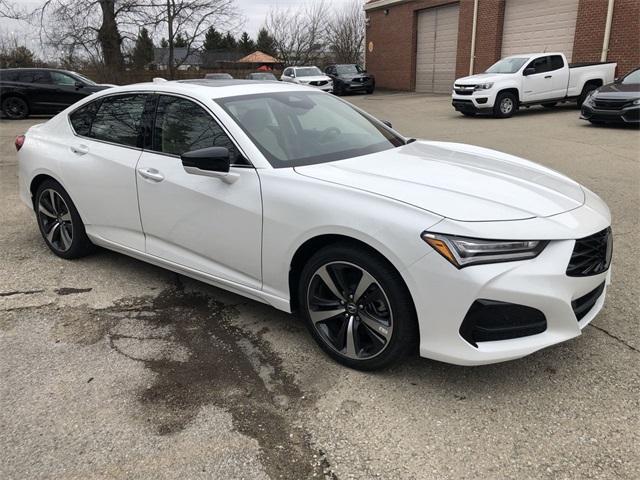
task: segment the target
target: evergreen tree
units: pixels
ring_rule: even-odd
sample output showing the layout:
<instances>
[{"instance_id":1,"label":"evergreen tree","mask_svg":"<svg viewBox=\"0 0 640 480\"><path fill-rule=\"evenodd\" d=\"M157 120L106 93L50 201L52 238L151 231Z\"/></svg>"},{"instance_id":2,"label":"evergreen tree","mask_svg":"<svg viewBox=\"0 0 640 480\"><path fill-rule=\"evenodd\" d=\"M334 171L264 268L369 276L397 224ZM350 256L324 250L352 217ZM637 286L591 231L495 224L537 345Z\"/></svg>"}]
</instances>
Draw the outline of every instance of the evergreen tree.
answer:
<instances>
[{"instance_id":1,"label":"evergreen tree","mask_svg":"<svg viewBox=\"0 0 640 480\"><path fill-rule=\"evenodd\" d=\"M227 32L225 36L223 38L221 44L221 48L223 49L230 50L232 51L237 49L237 42L236 40L230 32Z\"/></svg>"},{"instance_id":2,"label":"evergreen tree","mask_svg":"<svg viewBox=\"0 0 640 480\"><path fill-rule=\"evenodd\" d=\"M188 46L188 42L186 38L183 37L181 33L178 33L174 38L174 47L177 48L185 48Z\"/></svg>"},{"instance_id":3,"label":"evergreen tree","mask_svg":"<svg viewBox=\"0 0 640 480\"><path fill-rule=\"evenodd\" d=\"M246 55L251 53L255 51L256 47L255 43L249 36L247 32L243 32L238 42L238 47L241 52Z\"/></svg>"},{"instance_id":4,"label":"evergreen tree","mask_svg":"<svg viewBox=\"0 0 640 480\"><path fill-rule=\"evenodd\" d=\"M163 37L160 42L161 48L168 48L169 46L169 44L167 40Z\"/></svg>"},{"instance_id":5,"label":"evergreen tree","mask_svg":"<svg viewBox=\"0 0 640 480\"><path fill-rule=\"evenodd\" d=\"M269 33L267 29L263 27L260 30L257 37L256 49L270 55L275 56L276 52L274 39Z\"/></svg>"},{"instance_id":6,"label":"evergreen tree","mask_svg":"<svg viewBox=\"0 0 640 480\"><path fill-rule=\"evenodd\" d=\"M135 68L142 69L154 60L154 47L152 39L150 38L148 30L143 27L138 34L132 54L132 61Z\"/></svg>"},{"instance_id":7,"label":"evergreen tree","mask_svg":"<svg viewBox=\"0 0 640 480\"><path fill-rule=\"evenodd\" d=\"M204 50L210 51L213 50L217 50L222 48L223 41L223 37L221 33L216 30L210 26L205 35L205 39L203 45Z\"/></svg>"}]
</instances>

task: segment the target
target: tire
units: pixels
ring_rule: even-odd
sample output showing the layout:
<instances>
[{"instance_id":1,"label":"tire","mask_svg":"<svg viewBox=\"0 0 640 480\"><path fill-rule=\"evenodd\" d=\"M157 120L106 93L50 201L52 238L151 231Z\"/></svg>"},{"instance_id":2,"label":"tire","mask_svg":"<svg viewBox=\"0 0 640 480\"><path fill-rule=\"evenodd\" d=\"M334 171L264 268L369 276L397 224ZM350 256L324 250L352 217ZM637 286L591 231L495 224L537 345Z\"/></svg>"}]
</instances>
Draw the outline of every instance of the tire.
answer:
<instances>
[{"instance_id":1,"label":"tire","mask_svg":"<svg viewBox=\"0 0 640 480\"><path fill-rule=\"evenodd\" d=\"M577 108L581 108L586 98L589 94L592 91L598 88L596 85L592 84L588 84L584 86L582 91L577 100Z\"/></svg>"},{"instance_id":2,"label":"tire","mask_svg":"<svg viewBox=\"0 0 640 480\"><path fill-rule=\"evenodd\" d=\"M2 100L2 110L7 117L8 118L14 120L19 120L27 118L29 114L29 107L27 102L23 98L13 95L11 95Z\"/></svg>"},{"instance_id":3,"label":"tire","mask_svg":"<svg viewBox=\"0 0 640 480\"><path fill-rule=\"evenodd\" d=\"M83 222L76 208L68 194L60 184L53 180L46 180L37 189L34 204L39 228L45 242L51 251L60 258L71 259L81 258L93 252L95 248L87 236Z\"/></svg>"},{"instance_id":4,"label":"tire","mask_svg":"<svg viewBox=\"0 0 640 480\"><path fill-rule=\"evenodd\" d=\"M507 92L501 92L497 97L494 105L493 112L493 116L496 118L508 118L512 116L518 109L518 103L517 99L513 93Z\"/></svg>"},{"instance_id":5,"label":"tire","mask_svg":"<svg viewBox=\"0 0 640 480\"><path fill-rule=\"evenodd\" d=\"M334 85L333 93L338 96L340 96L344 95L344 87L340 84L336 85Z\"/></svg>"},{"instance_id":6,"label":"tire","mask_svg":"<svg viewBox=\"0 0 640 480\"><path fill-rule=\"evenodd\" d=\"M557 104L557 102L549 102L547 103L542 103L542 106L549 109L554 108Z\"/></svg>"},{"instance_id":7,"label":"tire","mask_svg":"<svg viewBox=\"0 0 640 480\"><path fill-rule=\"evenodd\" d=\"M302 270L298 289L300 312L313 338L328 355L338 362L351 368L367 371L381 369L398 362L414 350L419 338L417 318L412 299L399 274L382 258L363 249L348 245L332 245L322 249L312 256Z\"/></svg>"},{"instance_id":8,"label":"tire","mask_svg":"<svg viewBox=\"0 0 640 480\"><path fill-rule=\"evenodd\" d=\"M370 87L372 88L367 88L365 92L367 93L365 94L373 94L374 90L374 87Z\"/></svg>"}]
</instances>

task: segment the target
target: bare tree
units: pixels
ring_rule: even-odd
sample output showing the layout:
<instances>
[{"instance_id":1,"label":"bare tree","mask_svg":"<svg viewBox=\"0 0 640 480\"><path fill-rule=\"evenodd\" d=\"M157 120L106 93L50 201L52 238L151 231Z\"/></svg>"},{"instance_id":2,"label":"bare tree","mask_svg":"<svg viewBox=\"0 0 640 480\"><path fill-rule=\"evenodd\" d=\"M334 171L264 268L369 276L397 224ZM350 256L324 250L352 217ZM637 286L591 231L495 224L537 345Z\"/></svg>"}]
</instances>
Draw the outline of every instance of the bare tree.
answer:
<instances>
[{"instance_id":1,"label":"bare tree","mask_svg":"<svg viewBox=\"0 0 640 480\"><path fill-rule=\"evenodd\" d=\"M287 65L301 65L313 63L319 59L322 54L326 39L327 13L328 9L325 0L319 0L300 8L292 8L282 9L277 7L270 10L265 23L265 27L273 39L273 45L279 58Z\"/></svg>"},{"instance_id":2,"label":"bare tree","mask_svg":"<svg viewBox=\"0 0 640 480\"><path fill-rule=\"evenodd\" d=\"M174 78L176 69L182 65L200 46L210 26L214 26L218 29L228 29L236 26L240 17L235 5L235 0L156 0L151 9L146 12L144 23L151 26L160 31L167 34L168 54L168 68L170 78ZM175 58L175 43L178 38L184 39L186 53L179 58Z\"/></svg>"},{"instance_id":3,"label":"bare tree","mask_svg":"<svg viewBox=\"0 0 640 480\"><path fill-rule=\"evenodd\" d=\"M41 43L51 45L64 52L67 57L79 54L96 65L104 64L106 75L115 80L124 65L122 44L125 37L122 33L130 31L130 26L134 25L141 10L151 7L153 1L137 0L46 0L39 6L30 10L23 6L19 6L5 0L0 0L0 16L24 21L38 28Z\"/></svg>"},{"instance_id":4,"label":"bare tree","mask_svg":"<svg viewBox=\"0 0 640 480\"><path fill-rule=\"evenodd\" d=\"M337 63L351 63L360 64L362 60L363 56L365 36L365 14L362 0L351 0L351 2L342 8L335 9L332 14L327 25L328 37L328 45L333 55L333 61Z\"/></svg>"}]
</instances>

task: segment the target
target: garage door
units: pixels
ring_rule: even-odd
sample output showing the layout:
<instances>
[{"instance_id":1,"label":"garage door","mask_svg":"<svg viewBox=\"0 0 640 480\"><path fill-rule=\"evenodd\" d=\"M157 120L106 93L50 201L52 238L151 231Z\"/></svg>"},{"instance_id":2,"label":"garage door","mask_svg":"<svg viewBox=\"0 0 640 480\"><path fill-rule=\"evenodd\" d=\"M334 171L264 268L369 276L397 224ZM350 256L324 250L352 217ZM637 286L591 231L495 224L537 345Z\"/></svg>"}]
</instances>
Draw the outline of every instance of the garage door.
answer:
<instances>
[{"instance_id":1,"label":"garage door","mask_svg":"<svg viewBox=\"0 0 640 480\"><path fill-rule=\"evenodd\" d=\"M416 91L434 93L450 93L455 76L457 45L459 5L454 5L434 8L418 12L416 68Z\"/></svg>"},{"instance_id":2,"label":"garage door","mask_svg":"<svg viewBox=\"0 0 640 480\"><path fill-rule=\"evenodd\" d=\"M557 51L565 54L570 62L573 46L579 0L506 0L505 11L502 50L502 57L516 54Z\"/></svg>"}]
</instances>

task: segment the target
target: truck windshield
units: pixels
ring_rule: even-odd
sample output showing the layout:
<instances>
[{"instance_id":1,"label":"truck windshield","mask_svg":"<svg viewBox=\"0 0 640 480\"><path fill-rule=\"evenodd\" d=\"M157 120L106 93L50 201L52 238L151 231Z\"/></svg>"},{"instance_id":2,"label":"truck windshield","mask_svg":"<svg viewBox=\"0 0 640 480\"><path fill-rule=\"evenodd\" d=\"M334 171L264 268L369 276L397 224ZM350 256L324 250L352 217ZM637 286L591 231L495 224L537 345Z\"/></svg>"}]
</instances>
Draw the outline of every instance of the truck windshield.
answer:
<instances>
[{"instance_id":1,"label":"truck windshield","mask_svg":"<svg viewBox=\"0 0 640 480\"><path fill-rule=\"evenodd\" d=\"M517 72L524 64L529 58L514 57L510 57L501 60L496 63L487 69L485 73L502 73L509 74Z\"/></svg>"}]
</instances>

